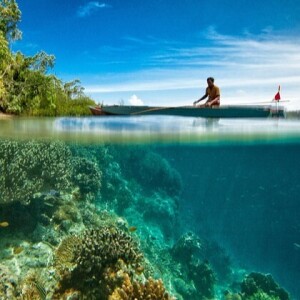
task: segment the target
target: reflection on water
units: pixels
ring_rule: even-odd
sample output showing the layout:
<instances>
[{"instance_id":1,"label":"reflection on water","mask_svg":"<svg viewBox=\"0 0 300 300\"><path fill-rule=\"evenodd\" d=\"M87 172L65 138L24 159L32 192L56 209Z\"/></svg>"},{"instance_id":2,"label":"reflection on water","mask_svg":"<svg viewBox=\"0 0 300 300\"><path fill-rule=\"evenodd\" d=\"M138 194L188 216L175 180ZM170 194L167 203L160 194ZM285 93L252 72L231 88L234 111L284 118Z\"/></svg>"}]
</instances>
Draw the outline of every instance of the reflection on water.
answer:
<instances>
[{"instance_id":1,"label":"reflection on water","mask_svg":"<svg viewBox=\"0 0 300 300\"><path fill-rule=\"evenodd\" d=\"M288 140L297 141L300 135L300 122L280 119L215 119L195 118L164 116L137 116L133 117L85 117L77 118L73 117L53 118L45 118L41 119L37 118L27 119L20 118L5 120L0 120L1 128L0 137L28 138L56 138L86 142L156 142L193 142L197 143L212 142L222 142L238 140L242 140L246 142L271 140L279 142Z\"/></svg>"}]
</instances>

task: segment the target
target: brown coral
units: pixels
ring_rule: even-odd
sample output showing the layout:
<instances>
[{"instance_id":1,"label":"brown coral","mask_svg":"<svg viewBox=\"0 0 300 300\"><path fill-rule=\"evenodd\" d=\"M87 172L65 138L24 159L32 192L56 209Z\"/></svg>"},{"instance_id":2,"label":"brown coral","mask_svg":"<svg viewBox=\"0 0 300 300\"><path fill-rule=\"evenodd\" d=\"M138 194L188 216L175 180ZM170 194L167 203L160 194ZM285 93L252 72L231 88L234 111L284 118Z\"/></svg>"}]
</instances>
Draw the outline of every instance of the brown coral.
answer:
<instances>
[{"instance_id":1,"label":"brown coral","mask_svg":"<svg viewBox=\"0 0 300 300\"><path fill-rule=\"evenodd\" d=\"M41 274L36 273L35 271L30 271L25 278L21 284L21 299L24 300L37 300L46 299L47 296L47 292L45 287L45 283L41 278Z\"/></svg>"},{"instance_id":2,"label":"brown coral","mask_svg":"<svg viewBox=\"0 0 300 300\"><path fill-rule=\"evenodd\" d=\"M130 275L135 269L141 265L143 261L143 257L134 238L128 233L121 230L115 226L104 226L99 229L87 230L79 237L71 236L62 241L56 252L55 259L55 265L60 275L60 281L55 293L55 295L58 299L69 290L73 288L89 299L100 297L99 299L107 299L108 295L114 290L116 286L121 286L123 277L118 278L114 276L118 271L120 266L120 262L130 270Z\"/></svg>"},{"instance_id":3,"label":"brown coral","mask_svg":"<svg viewBox=\"0 0 300 300\"><path fill-rule=\"evenodd\" d=\"M75 236L68 236L62 241L56 251L55 256L55 264L56 268L60 273L64 271L69 271L73 269L76 265L75 260L75 255L74 250L77 244L81 241L79 237Z\"/></svg>"},{"instance_id":4,"label":"brown coral","mask_svg":"<svg viewBox=\"0 0 300 300\"><path fill-rule=\"evenodd\" d=\"M126 263L136 266L141 262L142 255L138 248L137 242L133 238L132 236L125 232L114 226L105 226L100 229L86 231L83 235L81 243L77 245L76 250L77 262L78 268L82 273L99 274L103 268L116 263L118 259L122 259Z\"/></svg>"},{"instance_id":5,"label":"brown coral","mask_svg":"<svg viewBox=\"0 0 300 300\"><path fill-rule=\"evenodd\" d=\"M160 279L155 281L153 278L149 278L145 283L141 283L136 281L131 280L128 274L124 274L124 278L122 286L115 289L113 293L109 296L109 300L127 300L144 299L157 300L170 299L168 300L174 299L166 291L163 283Z\"/></svg>"},{"instance_id":6,"label":"brown coral","mask_svg":"<svg viewBox=\"0 0 300 300\"><path fill-rule=\"evenodd\" d=\"M0 264L0 299L7 300L12 300L17 299L16 297L18 293L17 286L17 279L15 275L4 265Z\"/></svg>"}]
</instances>

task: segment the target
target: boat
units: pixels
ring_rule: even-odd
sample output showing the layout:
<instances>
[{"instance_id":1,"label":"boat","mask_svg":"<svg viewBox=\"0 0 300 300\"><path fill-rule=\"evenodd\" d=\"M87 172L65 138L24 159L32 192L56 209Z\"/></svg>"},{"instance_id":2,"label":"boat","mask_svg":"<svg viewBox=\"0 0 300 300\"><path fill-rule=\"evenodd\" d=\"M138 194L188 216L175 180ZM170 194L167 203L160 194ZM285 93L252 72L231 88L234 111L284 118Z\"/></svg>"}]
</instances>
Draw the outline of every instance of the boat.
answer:
<instances>
[{"instance_id":1,"label":"boat","mask_svg":"<svg viewBox=\"0 0 300 300\"><path fill-rule=\"evenodd\" d=\"M193 106L162 107L144 106L113 105L103 105L101 106L90 106L90 109L93 115L98 116L130 116L159 115L191 117L216 118L257 118L280 117L285 117L285 108L277 105L265 105L261 106L247 105L231 105L208 108L208 107L201 108Z\"/></svg>"}]
</instances>

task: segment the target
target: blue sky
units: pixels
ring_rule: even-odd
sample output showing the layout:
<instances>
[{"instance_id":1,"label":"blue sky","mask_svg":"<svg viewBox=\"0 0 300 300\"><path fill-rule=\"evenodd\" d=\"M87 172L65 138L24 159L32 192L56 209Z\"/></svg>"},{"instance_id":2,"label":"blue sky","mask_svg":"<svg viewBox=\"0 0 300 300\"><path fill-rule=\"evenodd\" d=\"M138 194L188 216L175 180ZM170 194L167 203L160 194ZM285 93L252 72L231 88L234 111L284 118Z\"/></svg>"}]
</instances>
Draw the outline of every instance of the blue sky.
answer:
<instances>
[{"instance_id":1,"label":"blue sky","mask_svg":"<svg viewBox=\"0 0 300 300\"><path fill-rule=\"evenodd\" d=\"M56 56L56 64L52 72L65 81L80 79L86 93L98 102L106 104L128 104L165 105L169 106L188 105L203 95L206 85L206 77L215 76L215 83L221 88L221 102L225 104L248 103L270 101L281 84L281 98L291 100L285 103L289 109L300 108L300 5L297 0L267 0L263 1L239 0L217 0L213 1L191 0L106 0L102 1L66 0L19 0L18 4L22 12L22 20L19 26L24 38L13 45L14 50L20 50L30 56L41 50Z\"/></svg>"}]
</instances>

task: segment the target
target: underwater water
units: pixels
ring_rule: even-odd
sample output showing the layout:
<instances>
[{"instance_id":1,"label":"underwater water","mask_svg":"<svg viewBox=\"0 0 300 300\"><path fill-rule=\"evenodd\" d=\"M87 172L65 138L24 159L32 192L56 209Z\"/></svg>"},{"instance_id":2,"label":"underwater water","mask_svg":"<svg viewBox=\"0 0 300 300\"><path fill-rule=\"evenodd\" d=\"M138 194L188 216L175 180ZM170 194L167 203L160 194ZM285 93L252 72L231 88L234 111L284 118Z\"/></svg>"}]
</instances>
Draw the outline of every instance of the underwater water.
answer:
<instances>
[{"instance_id":1,"label":"underwater water","mask_svg":"<svg viewBox=\"0 0 300 300\"><path fill-rule=\"evenodd\" d=\"M300 121L275 119L259 120L215 120L158 116L152 117L115 117L0 120L0 299L198 299L300 299L300 181L300 162L298 158L300 151Z\"/></svg>"}]
</instances>

